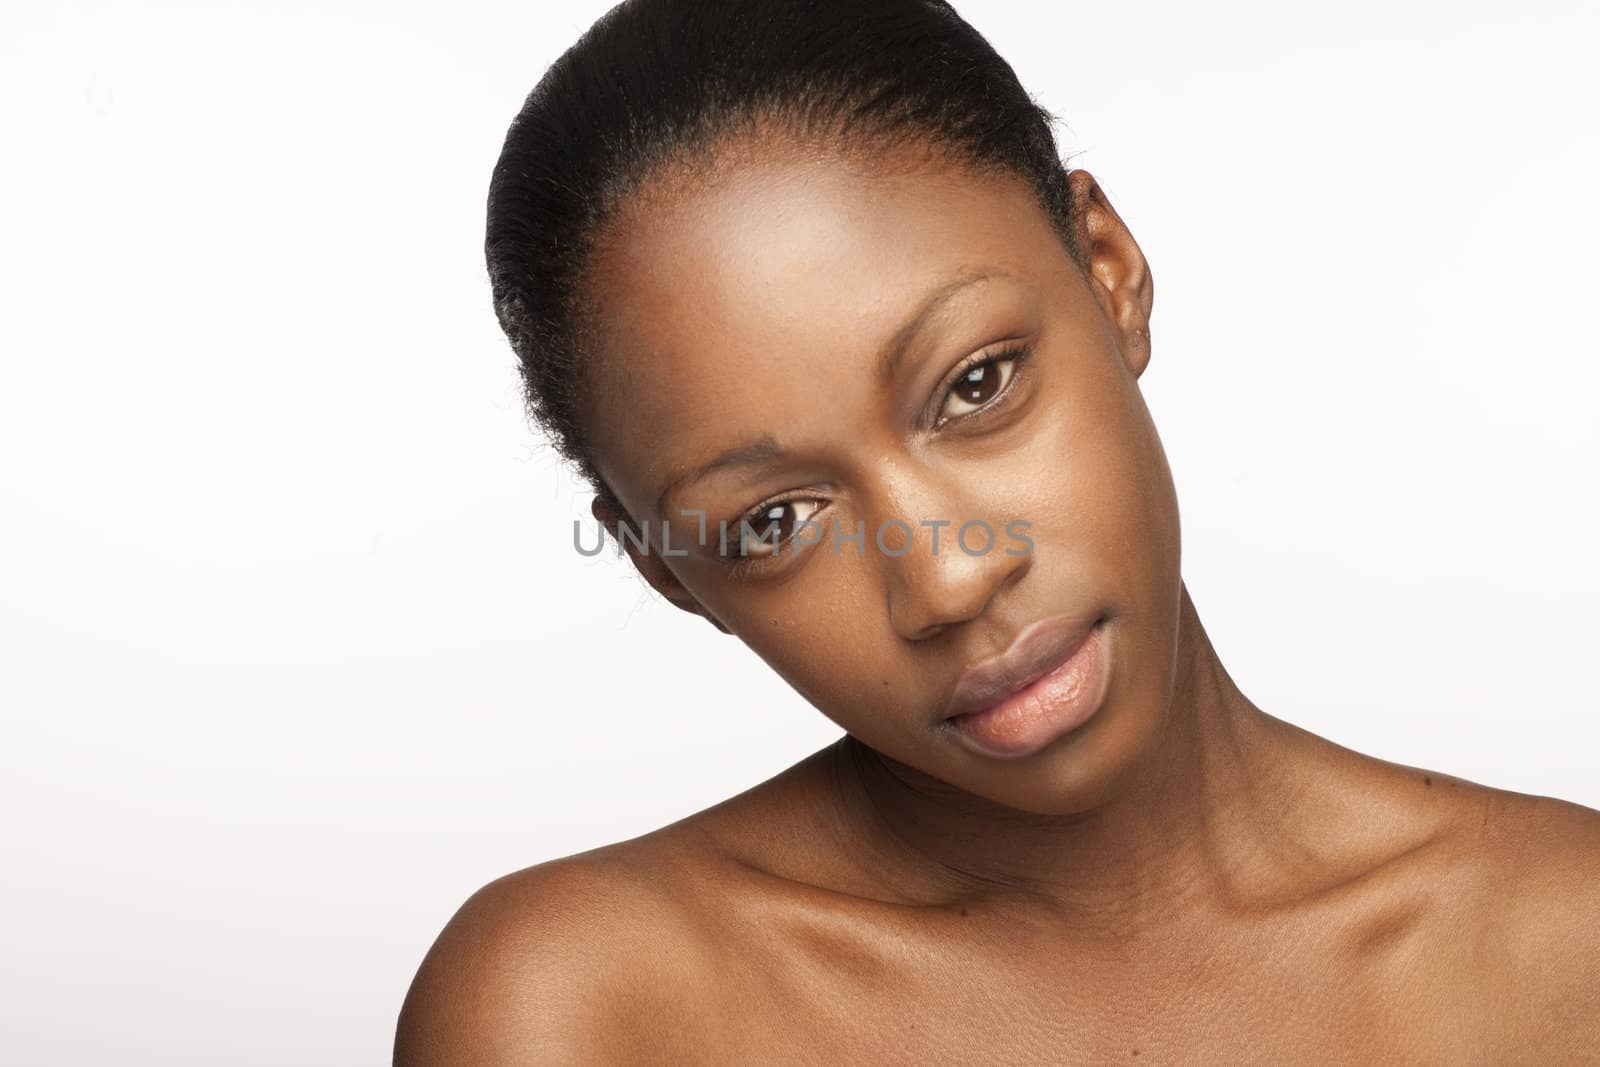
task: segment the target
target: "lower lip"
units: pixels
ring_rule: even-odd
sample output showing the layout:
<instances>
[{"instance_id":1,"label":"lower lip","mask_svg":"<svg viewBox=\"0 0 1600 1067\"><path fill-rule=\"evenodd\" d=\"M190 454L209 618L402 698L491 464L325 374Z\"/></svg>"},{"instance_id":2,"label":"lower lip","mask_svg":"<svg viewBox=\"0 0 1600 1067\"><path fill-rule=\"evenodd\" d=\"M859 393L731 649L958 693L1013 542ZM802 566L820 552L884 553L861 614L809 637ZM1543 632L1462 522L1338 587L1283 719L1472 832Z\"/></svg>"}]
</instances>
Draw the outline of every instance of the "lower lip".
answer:
<instances>
[{"instance_id":1,"label":"lower lip","mask_svg":"<svg viewBox=\"0 0 1600 1067\"><path fill-rule=\"evenodd\" d=\"M1067 660L1005 701L985 711L957 716L947 720L955 729L955 737L972 752L989 757L1015 759L1032 755L1093 717L1103 703L1109 683L1109 673L1102 622L1096 624Z\"/></svg>"}]
</instances>

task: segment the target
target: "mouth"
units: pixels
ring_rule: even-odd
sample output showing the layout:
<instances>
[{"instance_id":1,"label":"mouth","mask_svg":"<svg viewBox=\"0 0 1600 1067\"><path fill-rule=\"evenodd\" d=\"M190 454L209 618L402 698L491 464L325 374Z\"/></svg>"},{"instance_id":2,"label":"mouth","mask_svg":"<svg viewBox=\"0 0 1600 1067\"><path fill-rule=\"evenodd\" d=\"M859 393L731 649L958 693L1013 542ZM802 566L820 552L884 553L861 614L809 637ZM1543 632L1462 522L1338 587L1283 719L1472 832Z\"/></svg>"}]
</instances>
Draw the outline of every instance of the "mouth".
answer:
<instances>
[{"instance_id":1,"label":"mouth","mask_svg":"<svg viewBox=\"0 0 1600 1067\"><path fill-rule=\"evenodd\" d=\"M1091 719L1103 702L1110 677L1109 650L1104 616L1090 619L1057 616L1034 623L1017 636L1005 653L969 668L960 678L942 720L951 726L957 740L974 753L995 758L1020 758L1032 754Z\"/></svg>"}]
</instances>

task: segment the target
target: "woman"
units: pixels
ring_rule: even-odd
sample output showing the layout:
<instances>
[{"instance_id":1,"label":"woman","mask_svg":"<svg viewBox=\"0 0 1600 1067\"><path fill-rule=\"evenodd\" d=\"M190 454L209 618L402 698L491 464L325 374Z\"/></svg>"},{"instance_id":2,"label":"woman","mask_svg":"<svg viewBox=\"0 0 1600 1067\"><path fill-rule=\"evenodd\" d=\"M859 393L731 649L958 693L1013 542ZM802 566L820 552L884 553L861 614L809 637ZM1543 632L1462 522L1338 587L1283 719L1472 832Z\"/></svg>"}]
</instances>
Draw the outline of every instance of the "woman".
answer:
<instances>
[{"instance_id":1,"label":"woman","mask_svg":"<svg viewBox=\"0 0 1600 1067\"><path fill-rule=\"evenodd\" d=\"M628 0L604 16L546 73L512 126L491 183L487 250L498 316L521 360L531 411L595 486L594 510L660 595L746 643L846 735L749 792L642 837L536 866L489 884L460 908L422 965L399 1018L397 1064L653 1063L1576 1063L1600 1058L1600 813L1356 754L1255 708L1219 663L1182 580L1174 483L1138 383L1151 358L1151 268L1093 176L1061 165L1050 123L999 56L941 0Z\"/></svg>"}]
</instances>

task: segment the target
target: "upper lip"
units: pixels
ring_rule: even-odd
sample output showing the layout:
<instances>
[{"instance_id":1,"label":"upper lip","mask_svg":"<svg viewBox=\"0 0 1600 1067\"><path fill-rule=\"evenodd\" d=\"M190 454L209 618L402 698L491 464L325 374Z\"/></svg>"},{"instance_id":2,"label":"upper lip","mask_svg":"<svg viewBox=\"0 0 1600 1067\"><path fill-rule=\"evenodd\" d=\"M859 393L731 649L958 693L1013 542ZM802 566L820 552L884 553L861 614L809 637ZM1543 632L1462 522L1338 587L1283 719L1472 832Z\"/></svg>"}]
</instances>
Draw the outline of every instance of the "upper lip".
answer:
<instances>
[{"instance_id":1,"label":"upper lip","mask_svg":"<svg viewBox=\"0 0 1600 1067\"><path fill-rule=\"evenodd\" d=\"M1048 673L1071 655L1100 620L1099 616L1076 616L1058 615L1036 621L1019 632L1006 650L965 669L959 677L944 712L946 718L983 711L995 706Z\"/></svg>"}]
</instances>

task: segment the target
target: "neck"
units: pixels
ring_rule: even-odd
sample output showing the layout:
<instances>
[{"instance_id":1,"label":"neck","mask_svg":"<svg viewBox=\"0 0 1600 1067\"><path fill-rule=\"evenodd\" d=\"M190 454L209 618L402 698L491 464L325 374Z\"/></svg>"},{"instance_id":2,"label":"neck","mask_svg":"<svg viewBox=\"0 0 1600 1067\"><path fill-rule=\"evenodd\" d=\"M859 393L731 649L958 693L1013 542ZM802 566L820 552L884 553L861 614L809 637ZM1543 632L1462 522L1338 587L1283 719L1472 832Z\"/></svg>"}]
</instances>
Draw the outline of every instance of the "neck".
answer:
<instances>
[{"instance_id":1,"label":"neck","mask_svg":"<svg viewBox=\"0 0 1600 1067\"><path fill-rule=\"evenodd\" d=\"M1078 922L1102 923L1126 930L1127 922L1193 912L1196 895L1227 896L1246 879L1259 886L1279 872L1285 826L1297 789L1294 730L1254 707L1232 683L1206 635L1185 586L1182 592L1177 674L1167 720L1158 744L1125 773L1114 796L1089 810L1062 816L1028 813L978 797L875 752L847 736L838 747L838 780L853 821L867 836L867 847L900 893L925 900L982 900L1043 903Z\"/></svg>"}]
</instances>

